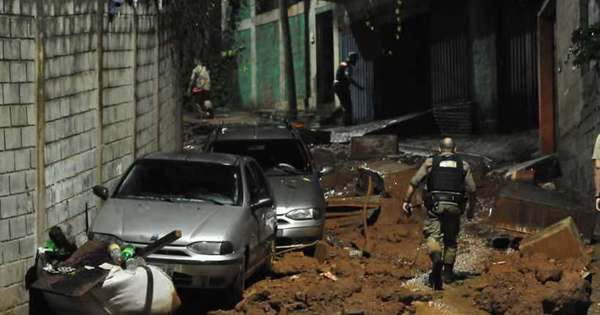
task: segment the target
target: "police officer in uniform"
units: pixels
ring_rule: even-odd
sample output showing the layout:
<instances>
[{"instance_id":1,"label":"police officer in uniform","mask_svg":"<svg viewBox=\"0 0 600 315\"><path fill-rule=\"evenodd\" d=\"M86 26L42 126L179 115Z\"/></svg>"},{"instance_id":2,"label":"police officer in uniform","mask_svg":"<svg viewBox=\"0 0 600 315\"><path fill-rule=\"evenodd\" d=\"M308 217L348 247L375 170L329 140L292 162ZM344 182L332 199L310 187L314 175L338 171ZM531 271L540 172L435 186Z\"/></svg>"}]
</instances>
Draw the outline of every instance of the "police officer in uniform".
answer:
<instances>
[{"instance_id":1,"label":"police officer in uniform","mask_svg":"<svg viewBox=\"0 0 600 315\"><path fill-rule=\"evenodd\" d=\"M471 206L476 187L469 164L456 155L456 147L454 141L450 138L444 138L440 143L440 153L426 160L411 180L402 208L407 216L412 215L412 207L410 201L415 191L422 183L426 183L423 196L424 203L427 210L427 217L424 223L424 234L432 263L432 270L429 276L429 283L436 290L442 290L442 282L447 284L452 282L454 278L453 268L457 250L457 242L460 226L460 219L468 202ZM469 219L473 216L472 211L468 211L467 215Z\"/></svg>"},{"instance_id":2,"label":"police officer in uniform","mask_svg":"<svg viewBox=\"0 0 600 315\"><path fill-rule=\"evenodd\" d=\"M352 124L352 115L353 107L350 90L350 85L353 85L363 91L364 87L360 86L352 77L352 69L358 60L358 54L355 52L350 52L346 61L341 62L336 71L334 85L334 90L340 102L340 104L343 109L344 125L348 126ZM334 117L339 115L334 113Z\"/></svg>"}]
</instances>

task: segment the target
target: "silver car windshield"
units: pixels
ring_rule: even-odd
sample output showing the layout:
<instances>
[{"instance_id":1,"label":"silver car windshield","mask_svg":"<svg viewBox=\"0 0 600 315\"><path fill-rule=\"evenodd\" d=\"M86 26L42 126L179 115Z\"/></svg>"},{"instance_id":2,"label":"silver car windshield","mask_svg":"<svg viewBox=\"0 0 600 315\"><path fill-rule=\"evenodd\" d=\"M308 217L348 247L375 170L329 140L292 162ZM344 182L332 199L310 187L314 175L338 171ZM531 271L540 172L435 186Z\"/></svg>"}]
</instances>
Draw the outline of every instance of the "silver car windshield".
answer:
<instances>
[{"instance_id":1,"label":"silver car windshield","mask_svg":"<svg viewBox=\"0 0 600 315\"><path fill-rule=\"evenodd\" d=\"M253 157L261 166L267 176L276 176L305 175L311 172L311 165L302 146L302 143L294 139L284 139L280 140L259 140L219 141L214 143L212 147L213 152L227 153L232 154Z\"/></svg>"},{"instance_id":2,"label":"silver car windshield","mask_svg":"<svg viewBox=\"0 0 600 315\"><path fill-rule=\"evenodd\" d=\"M191 162L156 160L143 160L135 163L119 186L114 196L116 198L143 199L158 200L172 202L205 202L220 205L240 205L241 199L239 168L232 166L195 162Z\"/></svg>"}]
</instances>

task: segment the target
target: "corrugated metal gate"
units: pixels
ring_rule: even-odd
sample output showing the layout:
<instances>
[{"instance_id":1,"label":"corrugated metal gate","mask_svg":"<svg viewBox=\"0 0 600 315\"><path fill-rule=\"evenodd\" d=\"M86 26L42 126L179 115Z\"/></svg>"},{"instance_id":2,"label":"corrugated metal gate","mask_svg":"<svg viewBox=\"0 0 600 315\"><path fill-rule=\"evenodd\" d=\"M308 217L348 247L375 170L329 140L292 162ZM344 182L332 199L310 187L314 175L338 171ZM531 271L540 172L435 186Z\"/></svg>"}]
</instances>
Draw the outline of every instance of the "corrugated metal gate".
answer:
<instances>
[{"instance_id":1,"label":"corrugated metal gate","mask_svg":"<svg viewBox=\"0 0 600 315\"><path fill-rule=\"evenodd\" d=\"M538 103L537 52L537 25L536 14L541 1L526 2L514 0L506 0L501 10L500 27L498 45L499 72L500 120L503 125L509 128L535 128L538 124Z\"/></svg>"},{"instance_id":2,"label":"corrugated metal gate","mask_svg":"<svg viewBox=\"0 0 600 315\"><path fill-rule=\"evenodd\" d=\"M353 119L354 123L362 123L372 121L374 114L373 97L374 79L373 62L364 59L360 56L359 60L353 70L353 78L357 83L365 88L365 90L361 90L355 87L351 86L351 95L353 103ZM345 31L341 32L341 52L343 60L347 57L349 52L360 52L353 35L349 29Z\"/></svg>"},{"instance_id":3,"label":"corrugated metal gate","mask_svg":"<svg viewBox=\"0 0 600 315\"><path fill-rule=\"evenodd\" d=\"M471 53L468 26L468 19L463 1L443 1L439 1L431 12L431 44L430 48L431 64L432 103L435 118L442 132L451 134L456 133L472 133L472 114L473 108L472 97Z\"/></svg>"}]
</instances>

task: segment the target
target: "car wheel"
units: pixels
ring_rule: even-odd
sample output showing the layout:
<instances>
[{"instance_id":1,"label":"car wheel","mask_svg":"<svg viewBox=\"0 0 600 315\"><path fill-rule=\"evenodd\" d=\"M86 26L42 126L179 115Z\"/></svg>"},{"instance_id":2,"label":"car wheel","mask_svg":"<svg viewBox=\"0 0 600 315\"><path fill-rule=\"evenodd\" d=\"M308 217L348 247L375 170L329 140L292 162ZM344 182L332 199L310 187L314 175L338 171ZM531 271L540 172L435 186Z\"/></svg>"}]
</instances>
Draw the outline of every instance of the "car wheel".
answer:
<instances>
[{"instance_id":1,"label":"car wheel","mask_svg":"<svg viewBox=\"0 0 600 315\"><path fill-rule=\"evenodd\" d=\"M228 299L228 303L231 308L235 307L237 303L238 303L243 299L243 295L245 287L246 258L243 258L241 266L239 272L237 276L229 290Z\"/></svg>"},{"instance_id":2,"label":"car wheel","mask_svg":"<svg viewBox=\"0 0 600 315\"><path fill-rule=\"evenodd\" d=\"M267 256L264 263L262 267L262 272L264 276L270 275L273 271L273 265L275 260L276 254L276 245L275 240L270 240L268 246L268 251Z\"/></svg>"}]
</instances>

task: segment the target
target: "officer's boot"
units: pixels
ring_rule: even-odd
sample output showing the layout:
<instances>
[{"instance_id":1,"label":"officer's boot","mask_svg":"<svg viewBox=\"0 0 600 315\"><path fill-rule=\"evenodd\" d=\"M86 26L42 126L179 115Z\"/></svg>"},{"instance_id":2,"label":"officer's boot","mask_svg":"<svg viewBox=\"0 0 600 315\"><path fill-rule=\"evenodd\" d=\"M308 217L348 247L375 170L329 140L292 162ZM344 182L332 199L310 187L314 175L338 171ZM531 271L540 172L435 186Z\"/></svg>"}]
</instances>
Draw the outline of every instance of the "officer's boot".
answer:
<instances>
[{"instance_id":1,"label":"officer's boot","mask_svg":"<svg viewBox=\"0 0 600 315\"><path fill-rule=\"evenodd\" d=\"M430 255L432 263L432 270L429 276L429 283L431 287L435 290L442 290L443 288L442 273L442 269L443 265L441 253L435 252Z\"/></svg>"},{"instance_id":2,"label":"officer's boot","mask_svg":"<svg viewBox=\"0 0 600 315\"><path fill-rule=\"evenodd\" d=\"M442 276L444 284L449 284L453 282L454 282L455 278L455 273L454 275L453 268L454 264L445 264L443 265L444 267L443 274Z\"/></svg>"}]
</instances>

